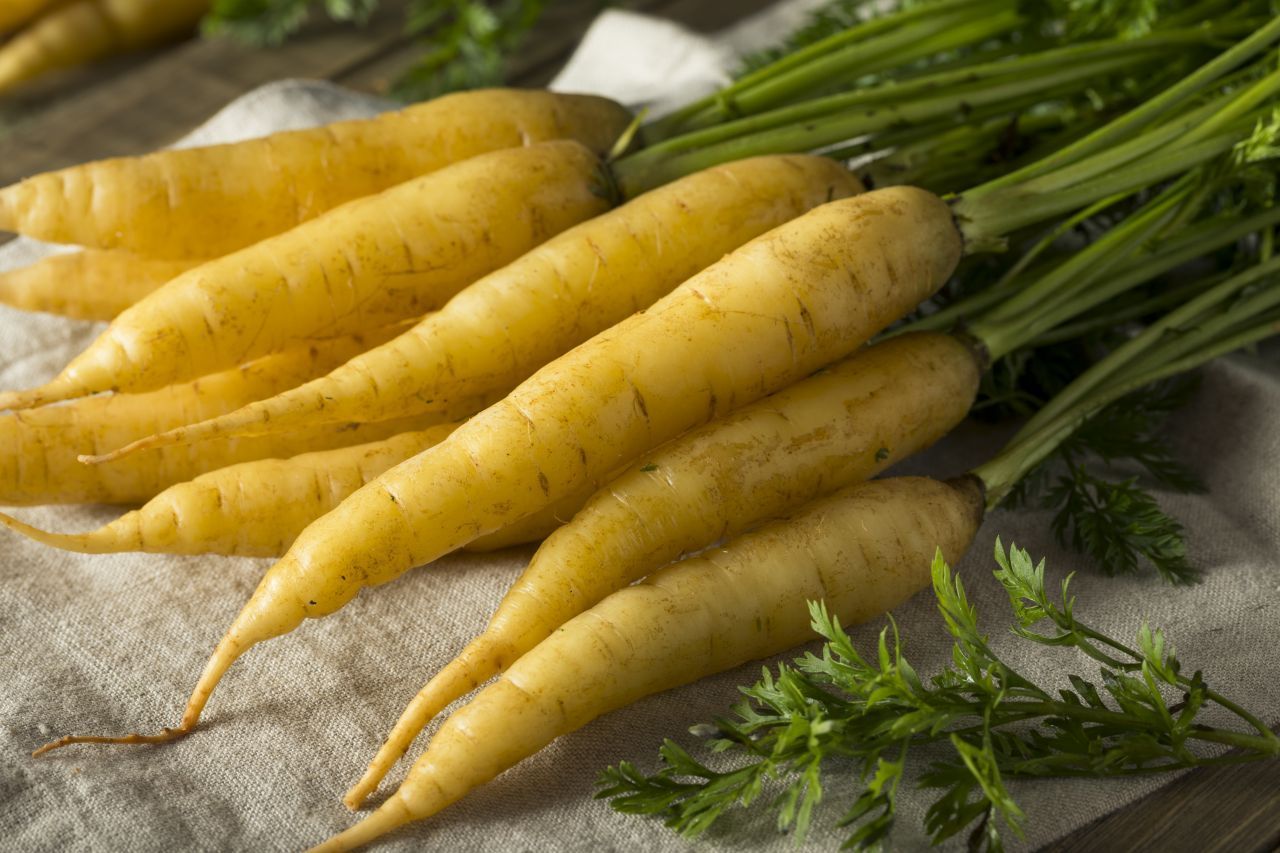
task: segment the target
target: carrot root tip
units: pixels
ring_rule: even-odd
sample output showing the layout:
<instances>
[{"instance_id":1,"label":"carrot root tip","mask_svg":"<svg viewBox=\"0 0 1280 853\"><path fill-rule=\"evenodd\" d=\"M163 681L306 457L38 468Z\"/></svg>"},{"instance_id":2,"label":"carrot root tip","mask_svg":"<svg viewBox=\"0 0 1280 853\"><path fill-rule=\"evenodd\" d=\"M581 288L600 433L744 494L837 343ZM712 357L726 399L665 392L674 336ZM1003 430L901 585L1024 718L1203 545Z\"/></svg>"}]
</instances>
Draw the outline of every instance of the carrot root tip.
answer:
<instances>
[{"instance_id":1,"label":"carrot root tip","mask_svg":"<svg viewBox=\"0 0 1280 853\"><path fill-rule=\"evenodd\" d=\"M169 743L180 739L190 734L195 726L181 726L174 728L164 727L159 735L144 735L136 733L124 736L88 736L68 735L40 747L32 752L32 758L38 757L52 751L76 744L118 744L125 745Z\"/></svg>"}]
</instances>

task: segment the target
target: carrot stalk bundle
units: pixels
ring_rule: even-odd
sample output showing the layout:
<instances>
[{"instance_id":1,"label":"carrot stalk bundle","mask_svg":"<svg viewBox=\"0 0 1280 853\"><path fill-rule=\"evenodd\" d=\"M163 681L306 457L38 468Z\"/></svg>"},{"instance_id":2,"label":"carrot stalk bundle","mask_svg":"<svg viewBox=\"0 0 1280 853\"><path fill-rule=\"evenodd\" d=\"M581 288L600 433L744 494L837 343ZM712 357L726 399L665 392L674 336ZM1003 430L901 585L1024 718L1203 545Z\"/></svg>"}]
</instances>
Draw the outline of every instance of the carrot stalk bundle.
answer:
<instances>
[{"instance_id":1,"label":"carrot stalk bundle","mask_svg":"<svg viewBox=\"0 0 1280 853\"><path fill-rule=\"evenodd\" d=\"M893 608L929 583L931 559L938 549L952 562L968 548L982 515L982 494L970 478L947 484L922 478L898 478L859 484L720 548L661 570L640 583L617 592L560 628L446 721L398 790L371 815L313 850L328 853L356 848L406 823L431 816L562 735L575 730L599 716L650 695L790 648L810 638L808 600L823 600L842 623L859 623Z\"/></svg>"},{"instance_id":2,"label":"carrot stalk bundle","mask_svg":"<svg viewBox=\"0 0 1280 853\"><path fill-rule=\"evenodd\" d=\"M342 335L420 315L441 305L476 278L512 260L553 235L610 207L606 189L599 181L600 160L577 142L561 141L488 153L345 205L281 235L190 270L122 313L94 343L51 382L34 391L0 395L0 409L42 405L108 390L142 391L221 370L313 337Z\"/></svg>"},{"instance_id":3,"label":"carrot stalk bundle","mask_svg":"<svg viewBox=\"0 0 1280 853\"><path fill-rule=\"evenodd\" d=\"M109 321L170 280L205 261L199 260L170 260L145 257L121 251L91 249L78 252L52 255L29 266L0 273L0 303L25 310L47 312L84 320Z\"/></svg>"},{"instance_id":4,"label":"carrot stalk bundle","mask_svg":"<svg viewBox=\"0 0 1280 853\"><path fill-rule=\"evenodd\" d=\"M327 376L216 419L136 442L119 453L227 434L256 435L318 420L374 421L436 411L457 398L506 393L538 369L586 339L650 305L691 276L749 240L824 202L861 191L857 178L827 158L800 155L753 158L708 169L652 191L616 209L566 231L467 288L441 309L401 336L348 362Z\"/></svg>"},{"instance_id":5,"label":"carrot stalk bundle","mask_svg":"<svg viewBox=\"0 0 1280 853\"><path fill-rule=\"evenodd\" d=\"M892 10L855 24L747 73L734 82L651 123L645 134L658 141L718 124L730 119L753 115L800 101L822 92L828 92L840 83L855 81L873 73L906 67L915 60L959 47L972 46L1026 24L1014 0L939 0Z\"/></svg>"},{"instance_id":6,"label":"carrot stalk bundle","mask_svg":"<svg viewBox=\"0 0 1280 853\"><path fill-rule=\"evenodd\" d=\"M0 92L6 91L23 82L50 71L76 66L115 54L153 46L192 31L209 8L211 0L71 0L51 5L48 11L6 43L0 45ZM30 5L24 0L18 7Z\"/></svg>"},{"instance_id":7,"label":"carrot stalk bundle","mask_svg":"<svg viewBox=\"0 0 1280 853\"><path fill-rule=\"evenodd\" d=\"M345 797L350 808L358 807L426 724L446 706L515 661L573 617L609 595L680 557L821 495L868 478L938 440L962 420L973 402L981 369L971 349L950 336L924 333L897 337L856 354L810 378L689 433L649 453L593 496L569 524L551 535L504 598L488 627L414 697L361 780Z\"/></svg>"},{"instance_id":8,"label":"carrot stalk bundle","mask_svg":"<svg viewBox=\"0 0 1280 853\"><path fill-rule=\"evenodd\" d=\"M0 190L0 227L48 241L102 248L121 248L156 257L212 257L227 254L288 230L356 198L376 194L407 181L488 152L562 138L576 140L598 153L606 153L631 120L625 109L601 97L496 89L450 95L370 119L348 121L228 144L163 151L139 157L110 159L39 175Z\"/></svg>"},{"instance_id":9,"label":"carrot stalk bundle","mask_svg":"<svg viewBox=\"0 0 1280 853\"><path fill-rule=\"evenodd\" d=\"M221 314L199 303L207 299L200 286L188 294L190 278L182 277L135 307L139 314L125 313L102 340L73 364L59 382L33 392L0 396L0 407L26 407L111 388L136 388L141 373L164 375L167 367L182 359L203 359L216 343L192 353L187 343L212 336L197 334L213 314L224 325L239 329L255 329L263 312L235 311L224 319ZM778 119L772 118L763 132L750 132L739 141L730 136L720 145L691 152L682 148L668 159L656 155L657 148L623 159L612 170L629 193L659 185L715 164L753 155L837 143L860 131L842 120L844 105L825 103L813 116L778 127ZM1136 52L1150 60L1188 46L1209 44L1221 35L1212 27L1207 31L1201 29L1159 34L1133 41L1134 49L1108 42L1091 45L1070 54L1071 60L1064 72L1060 56L1053 62L1041 61L1020 75L1011 63L995 63L1002 67L989 71L998 80L984 95L983 106L993 109L1055 92L1070 91L1092 74L1125 68ZM349 221L338 220L333 230L310 230L309 223L293 231L293 243L266 243L247 251L255 254L231 257L235 263L218 266L219 280L207 282L202 288L215 289L239 308L247 302L257 302L259 288L278 283L281 273L272 269L263 272L266 256L303 242L308 249L328 238L345 239L375 252L390 252L398 259L405 249L390 236L402 227L407 233L415 222L391 222L385 197L366 199L369 220L377 218L376 237ZM944 99L938 87L945 83L963 89L969 82L969 74L951 74L922 87L919 80L913 85L914 97L934 105L917 119L936 123L942 115L953 113L954 92ZM321 290L320 273L328 273L328 279L341 281L351 273L343 267L344 258L329 258L318 272L302 263L311 276L288 268L282 278L304 290ZM588 174L564 175L566 196L601 191L596 181L610 182L598 165ZM233 286L222 280L238 263L252 259L257 273ZM504 161L503 173L515 173L514 186L526 179L519 162ZM391 191L399 201L411 193L404 189L415 184L411 182ZM366 292L372 284L360 275L355 291ZM473 189L466 197L488 199L484 189ZM266 336L250 335L250 339L266 347ZM447 257L426 258L434 268ZM949 104L943 114L936 111L940 100ZM896 129L901 122L894 118L887 126ZM160 327L157 322L159 315L170 318ZM468 162L473 163L499 154L488 154ZM883 108L878 103L868 109L873 113ZM504 233L505 229L494 228L486 234ZM882 97L891 89L897 92L898 86L886 86ZM784 109L785 121L796 118ZM460 290L463 283L456 283L450 293ZM1042 218L1054 212L1035 211ZM1244 25L1236 20L1230 24L1237 29ZM130 358L121 357L121 350L132 353ZM337 319L329 317L322 320L332 325ZM458 218L465 222L467 214L459 212ZM149 344L142 346L137 338L145 338ZM376 268L371 276L382 281ZM445 171L451 172L467 165L462 164ZM496 262L483 272L502 265ZM1003 85L1013 79L1012 89ZM483 233L472 237L482 241ZM905 122L909 128L916 118ZM444 184L429 184L443 189Z\"/></svg>"}]
</instances>

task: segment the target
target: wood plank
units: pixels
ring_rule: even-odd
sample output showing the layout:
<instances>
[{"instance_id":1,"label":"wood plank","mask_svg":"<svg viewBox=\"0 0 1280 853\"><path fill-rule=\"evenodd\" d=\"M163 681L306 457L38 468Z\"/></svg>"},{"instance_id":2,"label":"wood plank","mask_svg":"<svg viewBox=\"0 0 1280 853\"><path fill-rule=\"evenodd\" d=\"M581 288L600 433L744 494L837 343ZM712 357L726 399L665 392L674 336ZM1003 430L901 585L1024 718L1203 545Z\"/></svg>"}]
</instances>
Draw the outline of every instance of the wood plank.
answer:
<instances>
[{"instance_id":1,"label":"wood plank","mask_svg":"<svg viewBox=\"0 0 1280 853\"><path fill-rule=\"evenodd\" d=\"M1102 818L1041 849L1040 853L1092 853L1103 849L1131 853L1267 853L1280 849L1280 762L1272 761L1255 764L1198 768L1143 799Z\"/></svg>"},{"instance_id":2,"label":"wood plank","mask_svg":"<svg viewBox=\"0 0 1280 853\"><path fill-rule=\"evenodd\" d=\"M145 65L169 49L163 48L115 57L88 66L69 69L39 78L0 98L0 140L39 116L52 107L68 98L81 96Z\"/></svg>"}]
</instances>

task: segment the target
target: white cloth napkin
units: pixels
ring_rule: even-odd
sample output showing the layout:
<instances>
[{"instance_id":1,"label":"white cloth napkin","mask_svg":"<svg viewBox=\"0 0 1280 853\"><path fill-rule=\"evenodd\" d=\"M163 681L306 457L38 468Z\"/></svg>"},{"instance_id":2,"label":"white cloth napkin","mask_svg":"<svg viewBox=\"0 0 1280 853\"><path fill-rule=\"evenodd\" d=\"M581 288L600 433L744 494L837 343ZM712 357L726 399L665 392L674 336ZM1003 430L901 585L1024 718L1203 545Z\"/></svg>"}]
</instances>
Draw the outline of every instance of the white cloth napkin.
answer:
<instances>
[{"instance_id":1,"label":"white cloth napkin","mask_svg":"<svg viewBox=\"0 0 1280 853\"><path fill-rule=\"evenodd\" d=\"M11 851L298 850L350 824L340 794L357 778L408 698L476 632L528 558L529 550L449 558L363 595L340 613L252 651L227 675L196 735L164 748L75 748L32 761L31 749L61 733L151 731L175 722L206 657L268 565L268 561L129 555L98 557L63 554L0 531L0 837ZM1207 667L1216 687L1272 720L1280 718L1280 500L1275 472L1280 461L1280 375L1274 357L1239 356L1211 366L1195 403L1169 426L1172 439L1212 487L1208 497L1160 496L1187 526L1194 560L1207 570L1202 586L1173 590L1148 577L1110 579L1055 545L1043 513L995 513L959 567L999 650L1032 675L1060 683L1066 670L1096 671L1086 658L1021 648L1007 636L1008 608L989 571L996 533L1048 558L1053 579L1077 568L1078 610L1104 629L1127 637L1142 617L1167 628L1189 668ZM590 796L599 769L626 757L652 768L659 743L722 711L760 670L749 666L643 701L569 735L440 815L396 834L375 848L388 851L792 850L764 810L732 817L693 848L653 820L618 815ZM668 104L722 82L734 54L762 43L807 4L795 4L709 40L636 15L612 12L601 17L556 86L602 92L635 103ZM187 143L226 140L375 112L383 103L326 84L286 80L239 98L186 139ZM1034 848L1153 790L1168 780L1016 782L1011 787L1027 813L1028 839L1014 848ZM0 388L28 387L49 377L87 343L97 326L0 308ZM928 593L895 611L916 667L929 674L947 663L949 646ZM1000 432L970 424L907 468L942 475L956 474L999 447ZM24 519L55 530L78 530L102 523L116 512L99 506L19 510ZM830 826L850 800L851 782L834 778L806 849L834 850L842 836ZM915 850L928 846L920 826L927 797L906 790L894 849ZM48 249L22 239L0 249L0 269L27 263ZM859 628L854 636L867 648L881 624ZM407 761L387 781L398 783Z\"/></svg>"}]
</instances>

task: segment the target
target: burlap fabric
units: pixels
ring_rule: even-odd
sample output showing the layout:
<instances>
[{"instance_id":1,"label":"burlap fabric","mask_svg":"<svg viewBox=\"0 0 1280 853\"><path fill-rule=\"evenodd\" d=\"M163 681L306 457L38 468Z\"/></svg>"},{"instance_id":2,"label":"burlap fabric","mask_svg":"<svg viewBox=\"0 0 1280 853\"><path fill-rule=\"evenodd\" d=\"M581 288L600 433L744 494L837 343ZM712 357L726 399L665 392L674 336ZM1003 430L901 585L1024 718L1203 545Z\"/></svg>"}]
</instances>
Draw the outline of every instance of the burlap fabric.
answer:
<instances>
[{"instance_id":1,"label":"burlap fabric","mask_svg":"<svg viewBox=\"0 0 1280 853\"><path fill-rule=\"evenodd\" d=\"M18 851L295 850L318 841L352 822L338 798L364 767L409 696L474 634L529 557L529 550L449 558L361 596L341 613L252 651L226 678L195 737L161 748L76 748L32 761L30 750L61 733L149 731L174 722L207 655L267 567L267 561L130 555L93 557L63 554L0 532L0 845ZM1031 673L1053 681L1069 668L1094 672L1086 658L1017 647L1006 634L1007 604L989 572L996 533L1048 558L1053 578L1078 568L1079 611L1108 631L1129 637L1142 617L1167 628L1189 667L1208 667L1217 687L1273 721L1280 717L1280 500L1275 472L1280 464L1280 374L1274 353L1234 357L1210 367L1194 404L1170 426L1171 437L1212 488L1208 496L1161 495L1162 502L1187 524L1194 560L1207 569L1203 585L1174 591L1150 577L1109 579L1054 544L1045 515L1030 512L994 514L960 567L999 649ZM777 835L770 815L739 815L692 848L653 820L623 817L592 797L594 777L604 765L629 757L651 766L660 741L720 712L759 671L752 664L607 716L559 741L444 813L387 839L378 849L541 851L794 849L791 837ZM203 143L372 112L382 104L320 84L288 82L260 89L228 107L189 139ZM1045 843L1157 788L1165 779L1016 783L1013 789L1027 813L1028 848ZM97 326L0 309L0 388L28 387L46 379L88 343ZM607 58L621 39L652 68L675 40L630 18L603 23L569 71L571 84L630 97L618 88L628 69L590 61L590 51ZM928 593L896 610L913 661L927 674L945 665L950 648ZM1000 446L1001 432L968 425L908 468L943 475L955 474ZM24 520L59 531L99 525L119 511L101 506L19 510ZM907 791L894 849L915 850L928 845L919 827L927 798ZM685 83L694 88L714 83L727 49L689 37L679 48L709 71ZM25 264L48 249L21 240L0 249L0 269ZM833 781L824 827L847 801L848 782ZM806 849L835 849L841 836L819 827ZM881 626L873 623L855 633L867 645Z\"/></svg>"}]
</instances>

